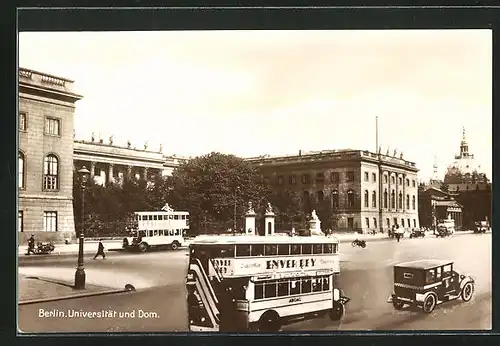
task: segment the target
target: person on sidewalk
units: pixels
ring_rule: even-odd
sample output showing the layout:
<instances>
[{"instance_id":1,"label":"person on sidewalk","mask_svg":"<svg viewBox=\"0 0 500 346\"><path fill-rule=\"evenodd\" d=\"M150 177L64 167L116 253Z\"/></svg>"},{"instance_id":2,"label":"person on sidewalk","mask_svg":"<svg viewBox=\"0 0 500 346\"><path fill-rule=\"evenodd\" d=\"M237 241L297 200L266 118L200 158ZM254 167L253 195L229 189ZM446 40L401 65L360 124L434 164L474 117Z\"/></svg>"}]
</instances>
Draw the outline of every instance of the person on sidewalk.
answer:
<instances>
[{"instance_id":1,"label":"person on sidewalk","mask_svg":"<svg viewBox=\"0 0 500 346\"><path fill-rule=\"evenodd\" d=\"M33 233L28 240L28 250L27 255L30 255L31 251L34 255L35 253L35 241Z\"/></svg>"},{"instance_id":2,"label":"person on sidewalk","mask_svg":"<svg viewBox=\"0 0 500 346\"><path fill-rule=\"evenodd\" d=\"M105 259L104 246L102 243L102 239L100 239L98 245L98 250L93 259L95 260L99 255L102 255L102 258Z\"/></svg>"}]
</instances>

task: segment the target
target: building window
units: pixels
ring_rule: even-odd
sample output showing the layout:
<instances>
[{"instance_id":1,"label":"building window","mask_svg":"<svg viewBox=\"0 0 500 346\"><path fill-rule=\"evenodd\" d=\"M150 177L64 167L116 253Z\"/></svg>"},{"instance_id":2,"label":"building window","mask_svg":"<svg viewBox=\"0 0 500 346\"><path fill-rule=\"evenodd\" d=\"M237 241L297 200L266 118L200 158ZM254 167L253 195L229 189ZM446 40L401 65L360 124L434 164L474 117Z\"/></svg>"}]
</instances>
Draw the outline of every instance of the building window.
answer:
<instances>
[{"instance_id":1,"label":"building window","mask_svg":"<svg viewBox=\"0 0 500 346\"><path fill-rule=\"evenodd\" d=\"M354 172L352 171L348 171L347 174L346 178L347 182L353 182L354 180Z\"/></svg>"},{"instance_id":2,"label":"building window","mask_svg":"<svg viewBox=\"0 0 500 346\"><path fill-rule=\"evenodd\" d=\"M376 200L376 191L373 191L372 194L372 207L375 208L376 208L377 205Z\"/></svg>"},{"instance_id":3,"label":"building window","mask_svg":"<svg viewBox=\"0 0 500 346\"><path fill-rule=\"evenodd\" d=\"M414 180L412 180L412 186L415 187L416 187L416 181Z\"/></svg>"},{"instance_id":4,"label":"building window","mask_svg":"<svg viewBox=\"0 0 500 346\"><path fill-rule=\"evenodd\" d=\"M412 209L415 210L416 208L416 200L415 196L412 196Z\"/></svg>"},{"instance_id":5,"label":"building window","mask_svg":"<svg viewBox=\"0 0 500 346\"><path fill-rule=\"evenodd\" d=\"M403 208L403 197L402 192L399 193L398 204L398 208L401 209Z\"/></svg>"},{"instance_id":6,"label":"building window","mask_svg":"<svg viewBox=\"0 0 500 346\"><path fill-rule=\"evenodd\" d=\"M391 219L387 218L386 219L387 228L390 228L390 220Z\"/></svg>"},{"instance_id":7,"label":"building window","mask_svg":"<svg viewBox=\"0 0 500 346\"><path fill-rule=\"evenodd\" d=\"M404 227L405 223L404 224L404 220L402 217L401 222L401 227L405 228Z\"/></svg>"},{"instance_id":8,"label":"building window","mask_svg":"<svg viewBox=\"0 0 500 346\"><path fill-rule=\"evenodd\" d=\"M332 207L335 209L339 207L339 197L338 190L337 192L336 190L332 192Z\"/></svg>"},{"instance_id":9,"label":"building window","mask_svg":"<svg viewBox=\"0 0 500 346\"><path fill-rule=\"evenodd\" d=\"M44 175L43 188L46 190L54 190L58 188L58 158L54 155L47 155L44 160Z\"/></svg>"},{"instance_id":10,"label":"building window","mask_svg":"<svg viewBox=\"0 0 500 346\"><path fill-rule=\"evenodd\" d=\"M349 190L347 193L347 203L348 207L350 207L354 206L354 194L352 190Z\"/></svg>"},{"instance_id":11,"label":"building window","mask_svg":"<svg viewBox=\"0 0 500 346\"><path fill-rule=\"evenodd\" d=\"M406 197L406 209L410 209L410 198L408 194Z\"/></svg>"},{"instance_id":12,"label":"building window","mask_svg":"<svg viewBox=\"0 0 500 346\"><path fill-rule=\"evenodd\" d=\"M310 179L308 174L306 173L307 174L303 174L302 177L302 183L304 184L308 184Z\"/></svg>"},{"instance_id":13,"label":"building window","mask_svg":"<svg viewBox=\"0 0 500 346\"><path fill-rule=\"evenodd\" d=\"M369 228L370 228L370 224L369 219L367 216L365 219L366 227Z\"/></svg>"},{"instance_id":14,"label":"building window","mask_svg":"<svg viewBox=\"0 0 500 346\"><path fill-rule=\"evenodd\" d=\"M395 177L393 176L391 176L391 184L395 184Z\"/></svg>"},{"instance_id":15,"label":"building window","mask_svg":"<svg viewBox=\"0 0 500 346\"><path fill-rule=\"evenodd\" d=\"M376 182L376 173L372 173L372 182Z\"/></svg>"},{"instance_id":16,"label":"building window","mask_svg":"<svg viewBox=\"0 0 500 346\"><path fill-rule=\"evenodd\" d=\"M45 211L44 214L44 231L49 232L56 232L57 230L57 212L53 211Z\"/></svg>"},{"instance_id":17,"label":"building window","mask_svg":"<svg viewBox=\"0 0 500 346\"><path fill-rule=\"evenodd\" d=\"M354 219L350 217L348 219L347 217L348 229L353 229L354 227Z\"/></svg>"},{"instance_id":18,"label":"building window","mask_svg":"<svg viewBox=\"0 0 500 346\"><path fill-rule=\"evenodd\" d=\"M319 172L317 173L316 174L316 182L324 182L325 179L324 174L325 173Z\"/></svg>"},{"instance_id":19,"label":"building window","mask_svg":"<svg viewBox=\"0 0 500 346\"><path fill-rule=\"evenodd\" d=\"M322 190L320 190L317 192L318 200L318 201L322 202L324 199L324 194Z\"/></svg>"},{"instance_id":20,"label":"building window","mask_svg":"<svg viewBox=\"0 0 500 346\"><path fill-rule=\"evenodd\" d=\"M294 185L296 184L296 177L295 175L291 175L290 177L289 175L289 184Z\"/></svg>"},{"instance_id":21,"label":"building window","mask_svg":"<svg viewBox=\"0 0 500 346\"><path fill-rule=\"evenodd\" d=\"M369 181L369 173L368 172L364 172L364 181L367 182Z\"/></svg>"},{"instance_id":22,"label":"building window","mask_svg":"<svg viewBox=\"0 0 500 346\"><path fill-rule=\"evenodd\" d=\"M388 208L388 193L386 189L384 191L383 204L384 202L383 206L384 208Z\"/></svg>"},{"instance_id":23,"label":"building window","mask_svg":"<svg viewBox=\"0 0 500 346\"><path fill-rule=\"evenodd\" d=\"M396 191L392 190L391 195L391 208L394 209L396 208L396 204L395 199L396 197L395 192Z\"/></svg>"},{"instance_id":24,"label":"building window","mask_svg":"<svg viewBox=\"0 0 500 346\"><path fill-rule=\"evenodd\" d=\"M387 174L385 174L383 175L384 179L384 183L388 183L388 178Z\"/></svg>"},{"instance_id":25,"label":"building window","mask_svg":"<svg viewBox=\"0 0 500 346\"><path fill-rule=\"evenodd\" d=\"M282 185L284 181L284 179L282 175L280 175L277 177L278 183L278 185Z\"/></svg>"},{"instance_id":26,"label":"building window","mask_svg":"<svg viewBox=\"0 0 500 346\"><path fill-rule=\"evenodd\" d=\"M45 134L50 135L54 135L59 136L60 134L60 119L50 118L51 117L46 117L45 120Z\"/></svg>"},{"instance_id":27,"label":"building window","mask_svg":"<svg viewBox=\"0 0 500 346\"><path fill-rule=\"evenodd\" d=\"M19 151L18 156L18 160L19 172L18 179L19 179L18 183L18 187L21 188L25 188L25 157L23 153Z\"/></svg>"},{"instance_id":28,"label":"building window","mask_svg":"<svg viewBox=\"0 0 500 346\"><path fill-rule=\"evenodd\" d=\"M18 230L19 232L23 232L24 230L24 218L23 211L18 211Z\"/></svg>"},{"instance_id":29,"label":"building window","mask_svg":"<svg viewBox=\"0 0 500 346\"><path fill-rule=\"evenodd\" d=\"M334 183L338 183L339 181L339 173L337 172L331 172L330 174L331 182Z\"/></svg>"},{"instance_id":30,"label":"building window","mask_svg":"<svg viewBox=\"0 0 500 346\"><path fill-rule=\"evenodd\" d=\"M411 226L411 223L409 218L408 217L407 222L408 228L412 227Z\"/></svg>"},{"instance_id":31,"label":"building window","mask_svg":"<svg viewBox=\"0 0 500 346\"><path fill-rule=\"evenodd\" d=\"M374 229L375 228L377 228L377 218L373 218Z\"/></svg>"},{"instance_id":32,"label":"building window","mask_svg":"<svg viewBox=\"0 0 500 346\"><path fill-rule=\"evenodd\" d=\"M27 117L26 113L22 112L20 112L19 115L19 130L24 131L28 130L27 129Z\"/></svg>"},{"instance_id":33,"label":"building window","mask_svg":"<svg viewBox=\"0 0 500 346\"><path fill-rule=\"evenodd\" d=\"M417 219L413 219L413 223L415 228L417 227L416 220Z\"/></svg>"},{"instance_id":34,"label":"building window","mask_svg":"<svg viewBox=\"0 0 500 346\"><path fill-rule=\"evenodd\" d=\"M410 180L408 179L406 179L406 186L408 186L409 188L410 184Z\"/></svg>"},{"instance_id":35,"label":"building window","mask_svg":"<svg viewBox=\"0 0 500 346\"><path fill-rule=\"evenodd\" d=\"M400 176L398 179L398 182L401 187L403 184L403 180Z\"/></svg>"},{"instance_id":36,"label":"building window","mask_svg":"<svg viewBox=\"0 0 500 346\"><path fill-rule=\"evenodd\" d=\"M364 207L367 208L368 208L369 204L369 195L368 190L365 190L364 195Z\"/></svg>"}]
</instances>

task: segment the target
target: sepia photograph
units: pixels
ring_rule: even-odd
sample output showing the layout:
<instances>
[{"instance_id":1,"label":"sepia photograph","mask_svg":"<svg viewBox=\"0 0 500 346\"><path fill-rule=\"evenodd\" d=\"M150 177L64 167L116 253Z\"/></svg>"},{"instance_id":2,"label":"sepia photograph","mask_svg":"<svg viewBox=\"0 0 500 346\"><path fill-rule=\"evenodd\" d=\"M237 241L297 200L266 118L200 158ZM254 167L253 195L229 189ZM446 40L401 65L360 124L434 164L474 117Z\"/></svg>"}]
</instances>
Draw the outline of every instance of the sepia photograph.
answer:
<instances>
[{"instance_id":1,"label":"sepia photograph","mask_svg":"<svg viewBox=\"0 0 500 346\"><path fill-rule=\"evenodd\" d=\"M492 30L482 29L414 30L254 30L18 32L18 193L17 250L18 334L59 333L248 333L371 331L484 331L492 329Z\"/></svg>"}]
</instances>

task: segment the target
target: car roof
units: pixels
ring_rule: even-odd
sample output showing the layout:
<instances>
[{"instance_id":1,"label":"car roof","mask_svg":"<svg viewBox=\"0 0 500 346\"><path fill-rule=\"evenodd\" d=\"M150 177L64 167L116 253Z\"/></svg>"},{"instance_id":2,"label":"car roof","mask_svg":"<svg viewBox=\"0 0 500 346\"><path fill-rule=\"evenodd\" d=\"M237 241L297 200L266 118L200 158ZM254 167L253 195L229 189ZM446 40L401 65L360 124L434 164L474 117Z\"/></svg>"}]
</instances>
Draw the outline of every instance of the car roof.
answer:
<instances>
[{"instance_id":1,"label":"car roof","mask_svg":"<svg viewBox=\"0 0 500 346\"><path fill-rule=\"evenodd\" d=\"M419 260L406 262L395 265L395 267L415 268L416 269L429 269L449 264L453 264L453 261L449 260L427 259L425 260Z\"/></svg>"}]
</instances>

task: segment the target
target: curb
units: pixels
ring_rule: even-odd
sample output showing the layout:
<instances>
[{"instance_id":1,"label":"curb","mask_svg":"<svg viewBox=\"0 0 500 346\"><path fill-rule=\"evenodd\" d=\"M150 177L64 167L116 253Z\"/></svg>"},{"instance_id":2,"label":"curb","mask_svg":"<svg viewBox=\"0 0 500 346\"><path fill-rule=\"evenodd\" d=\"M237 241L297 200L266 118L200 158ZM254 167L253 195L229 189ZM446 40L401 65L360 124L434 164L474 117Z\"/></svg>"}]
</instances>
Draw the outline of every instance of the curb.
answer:
<instances>
[{"instance_id":1,"label":"curb","mask_svg":"<svg viewBox=\"0 0 500 346\"><path fill-rule=\"evenodd\" d=\"M18 305L26 305L47 302L65 300L80 298L94 296L106 295L119 293L134 292L135 288L132 284L127 284L124 289L120 289L110 290L98 292L77 294L58 297L47 298L27 300L18 302Z\"/></svg>"}]
</instances>

